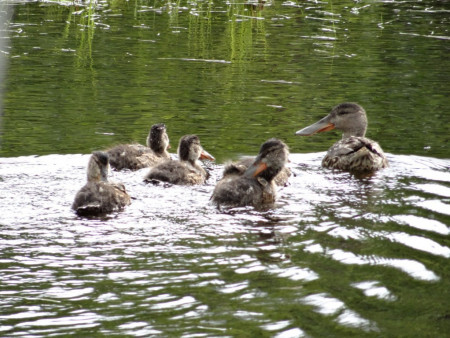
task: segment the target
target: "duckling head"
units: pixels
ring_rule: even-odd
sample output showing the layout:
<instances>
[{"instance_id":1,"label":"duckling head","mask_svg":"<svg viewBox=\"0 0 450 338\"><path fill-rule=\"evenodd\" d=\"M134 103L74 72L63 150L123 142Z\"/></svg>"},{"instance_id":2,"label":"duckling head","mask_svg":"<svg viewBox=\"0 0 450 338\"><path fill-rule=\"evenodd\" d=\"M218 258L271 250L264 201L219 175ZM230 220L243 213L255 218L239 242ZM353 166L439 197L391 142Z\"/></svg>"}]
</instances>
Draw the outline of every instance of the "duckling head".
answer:
<instances>
[{"instance_id":1,"label":"duckling head","mask_svg":"<svg viewBox=\"0 0 450 338\"><path fill-rule=\"evenodd\" d=\"M244 174L247 177L260 177L264 179L269 182L279 173L286 164L288 160L289 153L287 145L280 140L275 138L271 138L263 144L260 149L259 153L252 165L248 168Z\"/></svg>"},{"instance_id":2,"label":"duckling head","mask_svg":"<svg viewBox=\"0 0 450 338\"><path fill-rule=\"evenodd\" d=\"M186 135L181 138L179 144L178 151L178 155L181 161L187 161L193 163L200 159L205 159L213 161L215 160L213 156L203 149L200 143L200 141L197 135Z\"/></svg>"},{"instance_id":3,"label":"duckling head","mask_svg":"<svg viewBox=\"0 0 450 338\"><path fill-rule=\"evenodd\" d=\"M90 182L103 181L108 182L108 175L110 170L109 159L107 152L97 151L92 153L91 157L88 163L87 176L87 180Z\"/></svg>"},{"instance_id":4,"label":"duckling head","mask_svg":"<svg viewBox=\"0 0 450 338\"><path fill-rule=\"evenodd\" d=\"M165 124L161 123L159 124L154 124L151 128L149 134L147 138L147 146L151 148L155 153L161 153L165 151L170 147L169 138L167 134L166 128Z\"/></svg>"}]
</instances>

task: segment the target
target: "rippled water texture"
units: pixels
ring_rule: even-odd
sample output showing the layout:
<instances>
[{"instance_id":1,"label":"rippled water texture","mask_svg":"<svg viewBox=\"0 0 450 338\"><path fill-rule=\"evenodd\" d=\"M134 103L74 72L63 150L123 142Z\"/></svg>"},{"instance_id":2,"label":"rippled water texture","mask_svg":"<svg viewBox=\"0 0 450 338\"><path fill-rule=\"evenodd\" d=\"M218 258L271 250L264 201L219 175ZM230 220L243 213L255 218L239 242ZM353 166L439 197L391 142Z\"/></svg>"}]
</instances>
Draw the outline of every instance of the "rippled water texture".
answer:
<instances>
[{"instance_id":1,"label":"rippled water texture","mask_svg":"<svg viewBox=\"0 0 450 338\"><path fill-rule=\"evenodd\" d=\"M95 2L52 2L0 1L0 73L1 85L0 148L0 337L80 336L233 337L448 337L450 330L450 154L448 148L450 75L449 12L447 1L276 1L245 3L229 1L128 1L112 0ZM174 153L180 135L198 133L204 148L218 159L216 164L208 164L211 176L204 186L189 187L148 185L141 181L148 169L132 172L113 172L112 180L123 182L134 200L124 211L101 218L78 218L70 208L76 193L85 182L88 153L122 142L143 142L152 123L166 123ZM262 143L270 137L279 137L291 147L290 166L294 174L289 185L280 189L276 207L265 211L244 208L219 211L208 202L226 160L256 153ZM368 137L377 140L389 156L390 167L364 179L319 167L325 150L341 136L335 131L309 137L295 137L294 132L320 119L336 104L353 100L365 106L369 119Z\"/></svg>"},{"instance_id":2,"label":"rippled water texture","mask_svg":"<svg viewBox=\"0 0 450 338\"><path fill-rule=\"evenodd\" d=\"M321 152L308 155L292 154L290 164L294 174L289 186L280 189L277 207L265 213L243 208L221 213L208 203L222 166L210 166L212 175L205 186L191 187L147 185L141 181L146 171L114 173L114 180L122 181L135 199L126 210L103 219L84 219L76 217L70 209L76 191L84 184L87 155L56 155L2 159L0 163L2 220L1 225L1 329L4 334L44 335L52 333L103 334L127 334L139 336L285 336L362 335L414 336L422 330L432 336L444 336L449 326L449 275L450 161L411 156L388 156L392 166L367 179L357 179L348 174L320 169Z\"/></svg>"}]
</instances>

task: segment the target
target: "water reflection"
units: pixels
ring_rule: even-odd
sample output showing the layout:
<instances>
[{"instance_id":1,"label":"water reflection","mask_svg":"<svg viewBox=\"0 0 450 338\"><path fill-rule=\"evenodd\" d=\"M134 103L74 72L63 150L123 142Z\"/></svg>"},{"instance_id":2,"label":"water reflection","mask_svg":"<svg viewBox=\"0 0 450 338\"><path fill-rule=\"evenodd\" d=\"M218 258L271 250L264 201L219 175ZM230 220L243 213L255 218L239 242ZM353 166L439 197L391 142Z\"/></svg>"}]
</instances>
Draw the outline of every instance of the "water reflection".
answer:
<instances>
[{"instance_id":1,"label":"water reflection","mask_svg":"<svg viewBox=\"0 0 450 338\"><path fill-rule=\"evenodd\" d=\"M414 4L396 1L369 3L341 2L268 2L264 7L232 2L135 2L107 1L90 8L81 4L18 3L8 28L11 38L7 53L10 68L4 84L0 156L24 156L0 159L0 231L1 335L20 335L263 336L286 337L343 335L415 336L419 330L438 337L448 333L448 282L450 164L448 158L447 131L442 126L447 117L448 72L446 50L448 12L439 1ZM80 219L69 209L76 192L84 182L88 154L93 150L144 139L152 122L166 122L170 138L176 139L187 133L197 133L218 159L206 184L195 188L150 186L141 182L146 171L114 173L113 179L123 182L135 200L125 211L99 219ZM289 186L282 188L275 208L263 213L246 207L222 214L208 202L225 160L256 152L261 142L275 135L290 144L293 176ZM379 141L388 154L391 167L365 179L320 168L321 157L338 135L300 140L293 135L297 126L316 120L336 103L351 100L365 105L370 118L370 137Z\"/></svg>"},{"instance_id":2,"label":"water reflection","mask_svg":"<svg viewBox=\"0 0 450 338\"><path fill-rule=\"evenodd\" d=\"M394 222L406 225L415 228L423 230L435 232L439 234L446 235L450 235L450 228L444 224L436 220L417 216L413 215L396 215L392 217Z\"/></svg>"},{"instance_id":3,"label":"water reflection","mask_svg":"<svg viewBox=\"0 0 450 338\"><path fill-rule=\"evenodd\" d=\"M59 153L89 153L94 149L105 148L113 143L123 143L141 139L147 125L155 121L167 122L174 140L187 133L197 133L217 155L219 162L250 152L269 136L277 136L289 143L293 152L320 151L328 148L334 135L322 139L300 140L294 138L290 125L306 125L338 102L357 101L366 107L371 120L370 137L379 141L385 150L394 153L411 153L447 157L445 145L446 136L440 121L444 121L447 77L442 39L426 39L425 35L445 36L445 10L439 1L429 5L419 4L412 12L407 4L396 2L371 4L303 2L268 2L261 8L241 2L165 2L125 4L119 1L97 3L37 6L30 3L20 4L8 28L12 33L8 58L12 67L6 80L5 107L1 155L6 156ZM416 38L402 33L420 34ZM412 73L411 63L418 65Z\"/></svg>"},{"instance_id":4,"label":"water reflection","mask_svg":"<svg viewBox=\"0 0 450 338\"><path fill-rule=\"evenodd\" d=\"M403 202L402 196L411 192L426 193L425 201L437 199L441 196L426 189L415 189L417 174L406 157L390 155L391 167L369 179L358 180L346 173L336 173L320 168L321 152L307 155L292 154L290 166L295 174L287 187L281 188L279 202L274 210L260 212L246 208L223 214L209 204L209 198L223 165L213 165L211 178L206 185L197 187L149 186L141 182L146 170L114 173L114 178L123 182L135 198L129 208L106 219L90 220L76 217L69 207L79 185L83 183L88 155L58 155L2 159L0 169L3 194L0 198L3 213L0 273L4 287L2 316L4 332L77 332L81 334L93 329L111 333L152 335L209 334L226 331L230 325L239 332L241 325L273 335L304 335L317 331L300 318L312 317L323 326L338 325L354 332L398 332L386 324L391 320L367 310L364 304L368 301L376 309L395 307L422 308L424 296L436 302L447 285L445 268L450 252L446 239L449 231L444 222L435 220L442 213L429 210L426 217L410 214L411 208L421 209L422 199ZM418 171L429 171L429 177L442 173L448 161L418 158L423 162ZM437 183L421 178L421 184L428 186ZM444 313L445 304L435 310L436 315ZM416 296L409 295L408 286L414 286ZM432 325L423 319L416 319L423 325ZM395 320L404 321L403 313ZM152 320L148 320L148 311L152 312ZM167 324L177 322L176 328ZM292 317L292 311L301 315Z\"/></svg>"},{"instance_id":5,"label":"water reflection","mask_svg":"<svg viewBox=\"0 0 450 338\"><path fill-rule=\"evenodd\" d=\"M377 281L363 281L365 282L361 282L352 284L354 287L364 291L364 294L368 297L376 297L382 300L391 301L395 301L397 298L385 287L379 285L381 284Z\"/></svg>"}]
</instances>

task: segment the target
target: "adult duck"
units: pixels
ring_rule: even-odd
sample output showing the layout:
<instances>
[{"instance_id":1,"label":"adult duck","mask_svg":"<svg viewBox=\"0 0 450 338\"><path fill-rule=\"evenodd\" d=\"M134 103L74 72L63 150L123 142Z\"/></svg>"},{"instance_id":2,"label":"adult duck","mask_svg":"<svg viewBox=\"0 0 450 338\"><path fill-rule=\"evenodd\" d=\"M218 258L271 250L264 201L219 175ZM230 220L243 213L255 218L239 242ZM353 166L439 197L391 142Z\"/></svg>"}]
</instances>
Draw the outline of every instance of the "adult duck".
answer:
<instances>
[{"instance_id":1,"label":"adult duck","mask_svg":"<svg viewBox=\"0 0 450 338\"><path fill-rule=\"evenodd\" d=\"M117 170L127 169L134 170L150 167L167 160L171 158L167 150L170 146L169 142L169 138L166 131L166 127L163 123L153 125L150 130L146 142L147 147L139 144L124 144L115 146L107 151L108 155L109 155L111 167Z\"/></svg>"},{"instance_id":2,"label":"adult duck","mask_svg":"<svg viewBox=\"0 0 450 338\"><path fill-rule=\"evenodd\" d=\"M342 139L334 144L328 151L322 162L322 166L328 168L344 170L355 172L372 172L387 167L388 163L387 159L381 147L376 142L365 137L368 122L365 110L359 105L355 103L343 103L334 107L328 115L317 122L296 132L296 135L307 136L335 129L339 130L343 132Z\"/></svg>"},{"instance_id":3,"label":"adult duck","mask_svg":"<svg viewBox=\"0 0 450 338\"><path fill-rule=\"evenodd\" d=\"M88 163L87 174L87 182L78 192L75 197L72 208L79 216L98 215L109 213L121 209L130 204L130 197L127 193L123 184L108 182L109 160L107 153L98 151L92 154Z\"/></svg>"},{"instance_id":4,"label":"adult duck","mask_svg":"<svg viewBox=\"0 0 450 338\"><path fill-rule=\"evenodd\" d=\"M257 208L262 208L270 205L274 203L276 198L276 188L274 179L287 163L289 154L288 147L283 142L276 138L272 138L265 142L261 147L258 155L254 160L252 164L247 168L243 174L239 172L228 172L217 184L211 197L212 203L218 206L238 207L247 206L253 206Z\"/></svg>"},{"instance_id":5,"label":"adult duck","mask_svg":"<svg viewBox=\"0 0 450 338\"><path fill-rule=\"evenodd\" d=\"M168 160L153 167L144 178L144 181L150 182L161 181L181 185L188 185L203 184L207 178L207 172L201 165L199 160L202 159L214 161L214 157L202 148L200 141L197 135L186 135L180 138L178 149L178 160Z\"/></svg>"}]
</instances>

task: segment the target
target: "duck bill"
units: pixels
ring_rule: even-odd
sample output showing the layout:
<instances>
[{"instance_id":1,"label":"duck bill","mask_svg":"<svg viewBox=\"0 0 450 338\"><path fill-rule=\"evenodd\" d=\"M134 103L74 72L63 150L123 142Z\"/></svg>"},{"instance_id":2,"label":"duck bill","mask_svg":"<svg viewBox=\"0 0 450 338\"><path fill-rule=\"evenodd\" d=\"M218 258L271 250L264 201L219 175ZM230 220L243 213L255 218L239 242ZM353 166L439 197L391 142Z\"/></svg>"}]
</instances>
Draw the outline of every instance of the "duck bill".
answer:
<instances>
[{"instance_id":1,"label":"duck bill","mask_svg":"<svg viewBox=\"0 0 450 338\"><path fill-rule=\"evenodd\" d=\"M215 158L213 156L203 149L200 155L200 159L202 160L206 160L215 161Z\"/></svg>"},{"instance_id":2,"label":"duck bill","mask_svg":"<svg viewBox=\"0 0 450 338\"><path fill-rule=\"evenodd\" d=\"M308 136L312 135L316 133L325 132L331 130L335 128L334 124L328 121L327 117L326 117L321 120L311 125L300 130L295 133L297 135L304 136Z\"/></svg>"},{"instance_id":3,"label":"duck bill","mask_svg":"<svg viewBox=\"0 0 450 338\"><path fill-rule=\"evenodd\" d=\"M267 164L264 162L259 162L255 163L251 166L250 166L246 172L246 176L252 177L256 177L258 174L267 169Z\"/></svg>"}]
</instances>

